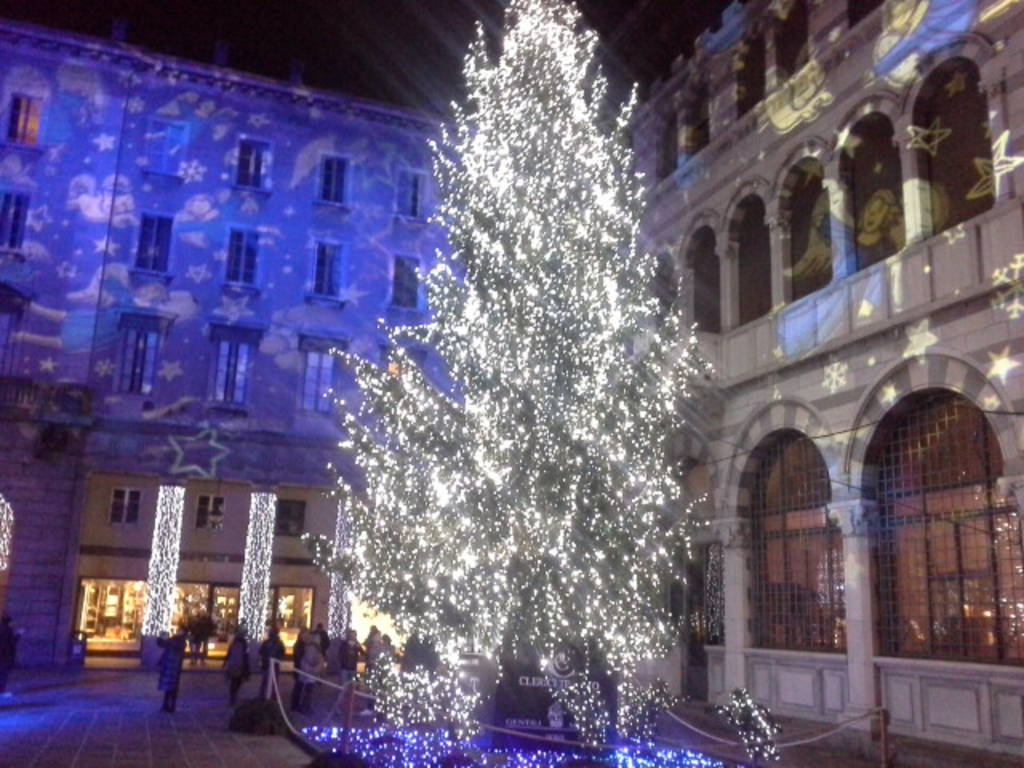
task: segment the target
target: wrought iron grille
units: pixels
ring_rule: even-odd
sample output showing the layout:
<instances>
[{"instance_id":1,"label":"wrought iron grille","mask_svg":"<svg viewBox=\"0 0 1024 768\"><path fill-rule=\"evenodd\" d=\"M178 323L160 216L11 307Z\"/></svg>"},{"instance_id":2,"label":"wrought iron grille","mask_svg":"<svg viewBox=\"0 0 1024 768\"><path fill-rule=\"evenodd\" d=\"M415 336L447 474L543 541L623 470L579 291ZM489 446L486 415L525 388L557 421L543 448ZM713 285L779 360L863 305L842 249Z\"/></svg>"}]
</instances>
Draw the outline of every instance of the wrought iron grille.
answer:
<instances>
[{"instance_id":1,"label":"wrought iron grille","mask_svg":"<svg viewBox=\"0 0 1024 768\"><path fill-rule=\"evenodd\" d=\"M798 432L788 431L771 436L754 455L758 463L752 484L751 529L754 579L752 589L754 643L760 647L808 650L839 651L845 649L845 616L842 538L839 529L828 517L827 505L830 500L830 483L827 468L814 442Z\"/></svg>"},{"instance_id":2,"label":"wrought iron grille","mask_svg":"<svg viewBox=\"0 0 1024 768\"><path fill-rule=\"evenodd\" d=\"M887 655L939 657L992 662L1024 663L1024 530L1017 505L999 496L995 482L1002 473L1002 457L996 436L983 412L955 392L930 392L916 397L885 419L869 453L869 463L877 465L879 510L873 538L876 563L875 573L881 652Z\"/></svg>"}]
</instances>

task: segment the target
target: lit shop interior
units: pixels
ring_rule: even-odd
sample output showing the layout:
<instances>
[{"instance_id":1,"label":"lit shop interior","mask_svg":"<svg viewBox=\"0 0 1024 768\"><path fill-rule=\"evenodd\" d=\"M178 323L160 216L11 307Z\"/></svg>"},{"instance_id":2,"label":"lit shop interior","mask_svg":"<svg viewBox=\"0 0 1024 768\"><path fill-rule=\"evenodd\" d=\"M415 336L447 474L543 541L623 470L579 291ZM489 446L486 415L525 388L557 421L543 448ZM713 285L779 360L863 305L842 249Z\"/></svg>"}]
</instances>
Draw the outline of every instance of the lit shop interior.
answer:
<instances>
[{"instance_id":1,"label":"lit shop interior","mask_svg":"<svg viewBox=\"0 0 1024 768\"><path fill-rule=\"evenodd\" d=\"M146 597L146 581L103 579L81 579L76 628L88 638L89 653L116 654L132 654L140 651L141 633ZM208 656L223 657L238 623L240 587L235 584L178 583L173 625L188 624L205 615L209 616L214 630L208 644ZM286 646L293 644L299 632L311 625L314 595L314 589L305 587L272 586L269 591L269 620L276 623Z\"/></svg>"}]
</instances>

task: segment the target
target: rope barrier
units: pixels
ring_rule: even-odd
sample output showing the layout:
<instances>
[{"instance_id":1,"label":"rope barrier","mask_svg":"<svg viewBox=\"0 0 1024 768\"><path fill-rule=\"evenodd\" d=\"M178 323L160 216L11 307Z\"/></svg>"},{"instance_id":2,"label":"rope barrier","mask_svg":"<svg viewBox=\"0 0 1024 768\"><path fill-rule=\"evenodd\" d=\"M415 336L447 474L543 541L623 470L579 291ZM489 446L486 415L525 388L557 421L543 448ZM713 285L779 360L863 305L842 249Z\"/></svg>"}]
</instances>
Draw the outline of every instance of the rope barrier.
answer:
<instances>
[{"instance_id":1,"label":"rope barrier","mask_svg":"<svg viewBox=\"0 0 1024 768\"><path fill-rule=\"evenodd\" d=\"M776 743L776 747L780 749L812 743L827 737L848 727L857 722L881 713L883 708L876 708L834 725L823 732L806 738ZM715 742L731 746L743 746L742 742L726 739L707 732L690 723L674 712L668 711L669 717L685 727Z\"/></svg>"}]
</instances>

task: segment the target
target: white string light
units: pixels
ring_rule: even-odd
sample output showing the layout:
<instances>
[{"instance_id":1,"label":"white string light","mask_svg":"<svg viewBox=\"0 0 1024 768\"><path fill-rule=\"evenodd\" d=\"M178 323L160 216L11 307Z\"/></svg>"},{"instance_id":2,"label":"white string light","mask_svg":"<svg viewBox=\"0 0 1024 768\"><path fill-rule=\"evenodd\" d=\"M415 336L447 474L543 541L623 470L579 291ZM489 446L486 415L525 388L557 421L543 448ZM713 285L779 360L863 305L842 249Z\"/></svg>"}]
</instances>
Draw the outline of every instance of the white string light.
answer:
<instances>
[{"instance_id":1,"label":"white string light","mask_svg":"<svg viewBox=\"0 0 1024 768\"><path fill-rule=\"evenodd\" d=\"M0 496L0 571L6 570L10 567L11 549L11 545L13 536L14 516L13 508L10 504L4 497Z\"/></svg>"},{"instance_id":2,"label":"white string light","mask_svg":"<svg viewBox=\"0 0 1024 768\"><path fill-rule=\"evenodd\" d=\"M267 620L268 604L277 500L276 493L251 493L249 516L245 547L240 597L239 620L248 637L254 639L261 638Z\"/></svg>"},{"instance_id":3,"label":"white string light","mask_svg":"<svg viewBox=\"0 0 1024 768\"><path fill-rule=\"evenodd\" d=\"M158 494L147 583L147 592L142 631L144 636L155 636L171 631L174 612L185 492L183 486L160 485Z\"/></svg>"},{"instance_id":4,"label":"white string light","mask_svg":"<svg viewBox=\"0 0 1024 768\"><path fill-rule=\"evenodd\" d=\"M351 597L348 587L348 580L337 570L331 570L329 575L328 632L331 637L342 638L350 623L351 613ZM346 533L347 528L344 509L344 502L339 499L337 506L337 512L332 551L332 557L348 549L348 545Z\"/></svg>"}]
</instances>

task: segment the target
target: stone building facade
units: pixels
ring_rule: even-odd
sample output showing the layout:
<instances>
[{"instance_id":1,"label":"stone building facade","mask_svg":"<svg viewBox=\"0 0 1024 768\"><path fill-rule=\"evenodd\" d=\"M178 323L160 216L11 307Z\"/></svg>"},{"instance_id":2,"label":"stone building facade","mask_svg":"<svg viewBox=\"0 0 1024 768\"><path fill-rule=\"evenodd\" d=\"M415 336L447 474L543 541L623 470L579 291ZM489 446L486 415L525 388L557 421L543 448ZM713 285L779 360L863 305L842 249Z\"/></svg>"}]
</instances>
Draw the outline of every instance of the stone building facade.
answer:
<instances>
[{"instance_id":1,"label":"stone building facade","mask_svg":"<svg viewBox=\"0 0 1024 768\"><path fill-rule=\"evenodd\" d=\"M276 512L267 598L255 601L292 636L298 627L328 621L329 584L314 568L300 533L335 534L337 502L328 496L335 468L351 472L351 462L340 453L335 397L355 403L358 391L352 376L328 351L337 347L388 365L385 324L421 322L426 312L419 277L445 245L443 235L427 220L435 201L427 142L438 122L402 110L151 53L120 43L2 22L0 76L0 441L0 556L0 604L24 632L19 657L28 664L63 661L73 631L88 635L92 651L134 653L140 646L159 497L164 486L184 487L184 507L176 509L181 531L169 549L180 556L170 608L174 622L208 613L216 625L215 649L239 623L242 575L255 493L275 493ZM414 356L429 368L436 362L424 349Z\"/></svg>"},{"instance_id":2,"label":"stone building facade","mask_svg":"<svg viewBox=\"0 0 1024 768\"><path fill-rule=\"evenodd\" d=\"M717 401L706 413L708 434L691 438L691 485L703 488L710 526L691 580L690 604L697 616L685 667L686 689L715 701L740 686L781 714L835 722L884 705L897 733L1020 755L1024 749L1024 422L1024 5L1013 0L753 1L733 4L664 81L656 84L636 120L635 147L651 191L644 235L674 269L685 308L715 369Z\"/></svg>"}]
</instances>

